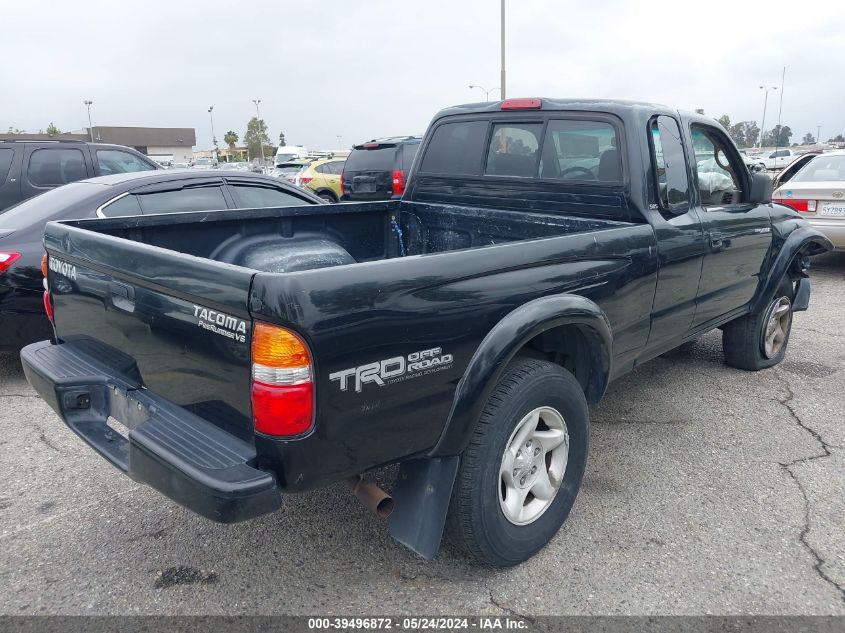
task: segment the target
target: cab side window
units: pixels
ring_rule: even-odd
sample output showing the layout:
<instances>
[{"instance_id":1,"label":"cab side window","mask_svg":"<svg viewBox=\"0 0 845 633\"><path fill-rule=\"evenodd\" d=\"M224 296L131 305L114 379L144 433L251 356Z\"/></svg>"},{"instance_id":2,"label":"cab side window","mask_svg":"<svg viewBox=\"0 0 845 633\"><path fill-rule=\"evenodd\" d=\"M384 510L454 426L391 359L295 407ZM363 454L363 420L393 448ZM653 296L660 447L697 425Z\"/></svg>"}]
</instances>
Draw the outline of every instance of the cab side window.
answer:
<instances>
[{"instance_id":1,"label":"cab side window","mask_svg":"<svg viewBox=\"0 0 845 633\"><path fill-rule=\"evenodd\" d=\"M689 209L690 203L689 180L680 129L676 120L668 116L658 116L651 120L649 131L651 140L652 166L655 177L656 196L660 210L666 213L677 215L684 213Z\"/></svg>"},{"instance_id":2,"label":"cab side window","mask_svg":"<svg viewBox=\"0 0 845 633\"><path fill-rule=\"evenodd\" d=\"M30 157L27 169L27 178L32 185L40 187L54 187L87 178L88 176L84 158L81 150L70 148L44 148L34 150Z\"/></svg>"},{"instance_id":3,"label":"cab side window","mask_svg":"<svg viewBox=\"0 0 845 633\"><path fill-rule=\"evenodd\" d=\"M741 203L743 198L741 172L745 167L728 152L729 142L715 129L700 125L692 125L691 130L692 142L695 155L695 162L699 195L702 206L720 206Z\"/></svg>"}]
</instances>

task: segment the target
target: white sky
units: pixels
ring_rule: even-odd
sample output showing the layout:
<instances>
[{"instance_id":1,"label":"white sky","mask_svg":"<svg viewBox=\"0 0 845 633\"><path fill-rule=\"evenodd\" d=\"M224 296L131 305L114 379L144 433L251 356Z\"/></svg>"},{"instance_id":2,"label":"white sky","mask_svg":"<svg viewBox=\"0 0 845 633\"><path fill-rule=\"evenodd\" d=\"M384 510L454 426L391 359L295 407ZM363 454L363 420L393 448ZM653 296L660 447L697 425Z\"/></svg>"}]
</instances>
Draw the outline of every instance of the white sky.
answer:
<instances>
[{"instance_id":1,"label":"white sky","mask_svg":"<svg viewBox=\"0 0 845 633\"><path fill-rule=\"evenodd\" d=\"M214 105L214 128L220 143L228 128L243 136L248 119L256 113L251 99L262 98L261 113L275 142L283 129L288 141L314 149L335 147L340 134L343 146L382 135L422 133L432 116L443 107L485 98L468 84L499 85L499 0L343 0L295 1L232 0L115 2L30 0L3 3L0 48L0 132L11 126L36 131L52 121L64 131L87 126L84 99L92 99L94 125L184 126L197 128L198 149L211 146L208 106ZM792 143L821 124L823 139L845 131L845 1L652 0L647 2L507 0L507 96L612 97L653 101L685 109L704 108L708 115L730 114L732 121L761 119L763 99L759 84L779 85L783 65L787 65L782 121L793 129ZM770 95L766 129L777 123L777 92Z\"/></svg>"}]
</instances>

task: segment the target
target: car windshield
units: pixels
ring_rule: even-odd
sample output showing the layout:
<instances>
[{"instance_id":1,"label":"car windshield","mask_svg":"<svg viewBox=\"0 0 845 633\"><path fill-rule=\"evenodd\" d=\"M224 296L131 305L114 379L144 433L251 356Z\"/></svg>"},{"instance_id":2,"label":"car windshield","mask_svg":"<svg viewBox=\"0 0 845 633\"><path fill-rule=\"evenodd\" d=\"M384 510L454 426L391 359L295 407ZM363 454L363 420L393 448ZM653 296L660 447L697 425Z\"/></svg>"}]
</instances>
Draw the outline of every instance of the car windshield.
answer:
<instances>
[{"instance_id":1,"label":"car windshield","mask_svg":"<svg viewBox=\"0 0 845 633\"><path fill-rule=\"evenodd\" d=\"M0 229L19 230L40 222L45 222L50 219L61 215L66 208L95 194L107 190L104 185L92 183L76 182L59 187L29 199L0 212ZM92 214L81 213L80 217Z\"/></svg>"},{"instance_id":2,"label":"car windshield","mask_svg":"<svg viewBox=\"0 0 845 633\"><path fill-rule=\"evenodd\" d=\"M277 154L275 162L277 166L279 166L284 163L296 157L296 155L292 153L286 154Z\"/></svg>"},{"instance_id":3,"label":"car windshield","mask_svg":"<svg viewBox=\"0 0 845 633\"><path fill-rule=\"evenodd\" d=\"M845 181L845 155L833 155L827 156L823 154L811 160L792 178L792 182L840 182Z\"/></svg>"}]
</instances>

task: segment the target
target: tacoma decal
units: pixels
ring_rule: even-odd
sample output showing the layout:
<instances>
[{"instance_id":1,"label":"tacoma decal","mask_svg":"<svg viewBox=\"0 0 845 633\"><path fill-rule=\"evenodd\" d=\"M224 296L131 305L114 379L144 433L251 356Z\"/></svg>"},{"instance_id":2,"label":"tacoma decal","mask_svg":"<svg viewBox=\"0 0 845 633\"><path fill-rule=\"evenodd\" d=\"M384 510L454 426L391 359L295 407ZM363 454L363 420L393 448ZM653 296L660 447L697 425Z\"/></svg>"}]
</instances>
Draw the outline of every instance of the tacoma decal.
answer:
<instances>
[{"instance_id":1,"label":"tacoma decal","mask_svg":"<svg viewBox=\"0 0 845 633\"><path fill-rule=\"evenodd\" d=\"M443 354L440 346L430 349L414 352L406 356L398 356L332 373L328 376L332 382L337 380L341 391L347 391L352 382L356 392L361 392L364 384L371 383L381 387L443 370L451 366L453 362L453 356L449 354Z\"/></svg>"},{"instance_id":2,"label":"tacoma decal","mask_svg":"<svg viewBox=\"0 0 845 633\"><path fill-rule=\"evenodd\" d=\"M198 320L198 326L241 343L246 343L246 321L223 313L196 305L193 305L194 309L194 315Z\"/></svg>"}]
</instances>

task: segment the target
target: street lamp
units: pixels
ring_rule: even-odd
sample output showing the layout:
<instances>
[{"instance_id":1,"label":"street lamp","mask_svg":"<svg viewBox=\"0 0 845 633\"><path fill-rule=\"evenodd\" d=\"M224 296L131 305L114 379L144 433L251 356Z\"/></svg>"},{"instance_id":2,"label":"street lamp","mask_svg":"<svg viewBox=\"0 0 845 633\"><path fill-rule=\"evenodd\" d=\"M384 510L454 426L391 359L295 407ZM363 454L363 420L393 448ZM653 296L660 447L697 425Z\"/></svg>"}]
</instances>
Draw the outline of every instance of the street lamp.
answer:
<instances>
[{"instance_id":1,"label":"street lamp","mask_svg":"<svg viewBox=\"0 0 845 633\"><path fill-rule=\"evenodd\" d=\"M263 139L261 138L262 134L260 113L259 106L261 102L261 99L254 99L253 102L255 104L257 116L257 124L258 130L259 142L261 153L261 167L263 172L265 165L265 158L263 148Z\"/></svg>"},{"instance_id":2,"label":"street lamp","mask_svg":"<svg viewBox=\"0 0 845 633\"><path fill-rule=\"evenodd\" d=\"M762 85L758 87L765 91L764 100L764 106L762 119L761 123L760 138L758 148L762 148L763 137L765 130L765 121L767 102L768 92L771 90L778 90L778 86L773 86L769 87Z\"/></svg>"},{"instance_id":3,"label":"street lamp","mask_svg":"<svg viewBox=\"0 0 845 633\"><path fill-rule=\"evenodd\" d=\"M817 128L816 143L819 144L821 143L820 132L820 125L818 125Z\"/></svg>"},{"instance_id":4,"label":"street lamp","mask_svg":"<svg viewBox=\"0 0 845 633\"><path fill-rule=\"evenodd\" d=\"M484 87L476 85L469 85L470 90L476 88L482 90L485 94L486 101L490 102L489 96L491 92L499 90L501 94L501 88L496 87L489 89L485 89Z\"/></svg>"},{"instance_id":5,"label":"street lamp","mask_svg":"<svg viewBox=\"0 0 845 633\"><path fill-rule=\"evenodd\" d=\"M216 161L218 158L217 153L218 145L215 133L214 134L213 117L213 106L208 107L208 112L210 116L211 129L212 133L212 140L214 147L214 157Z\"/></svg>"},{"instance_id":6,"label":"street lamp","mask_svg":"<svg viewBox=\"0 0 845 633\"><path fill-rule=\"evenodd\" d=\"M336 135L337 140L338 142L338 146L337 144L338 149L342 149L342 135Z\"/></svg>"},{"instance_id":7,"label":"street lamp","mask_svg":"<svg viewBox=\"0 0 845 633\"><path fill-rule=\"evenodd\" d=\"M91 118L91 113L90 109L93 101L89 100L85 100L84 103L87 109L88 118L89 122L89 131L92 144L94 142L93 129Z\"/></svg>"}]
</instances>

